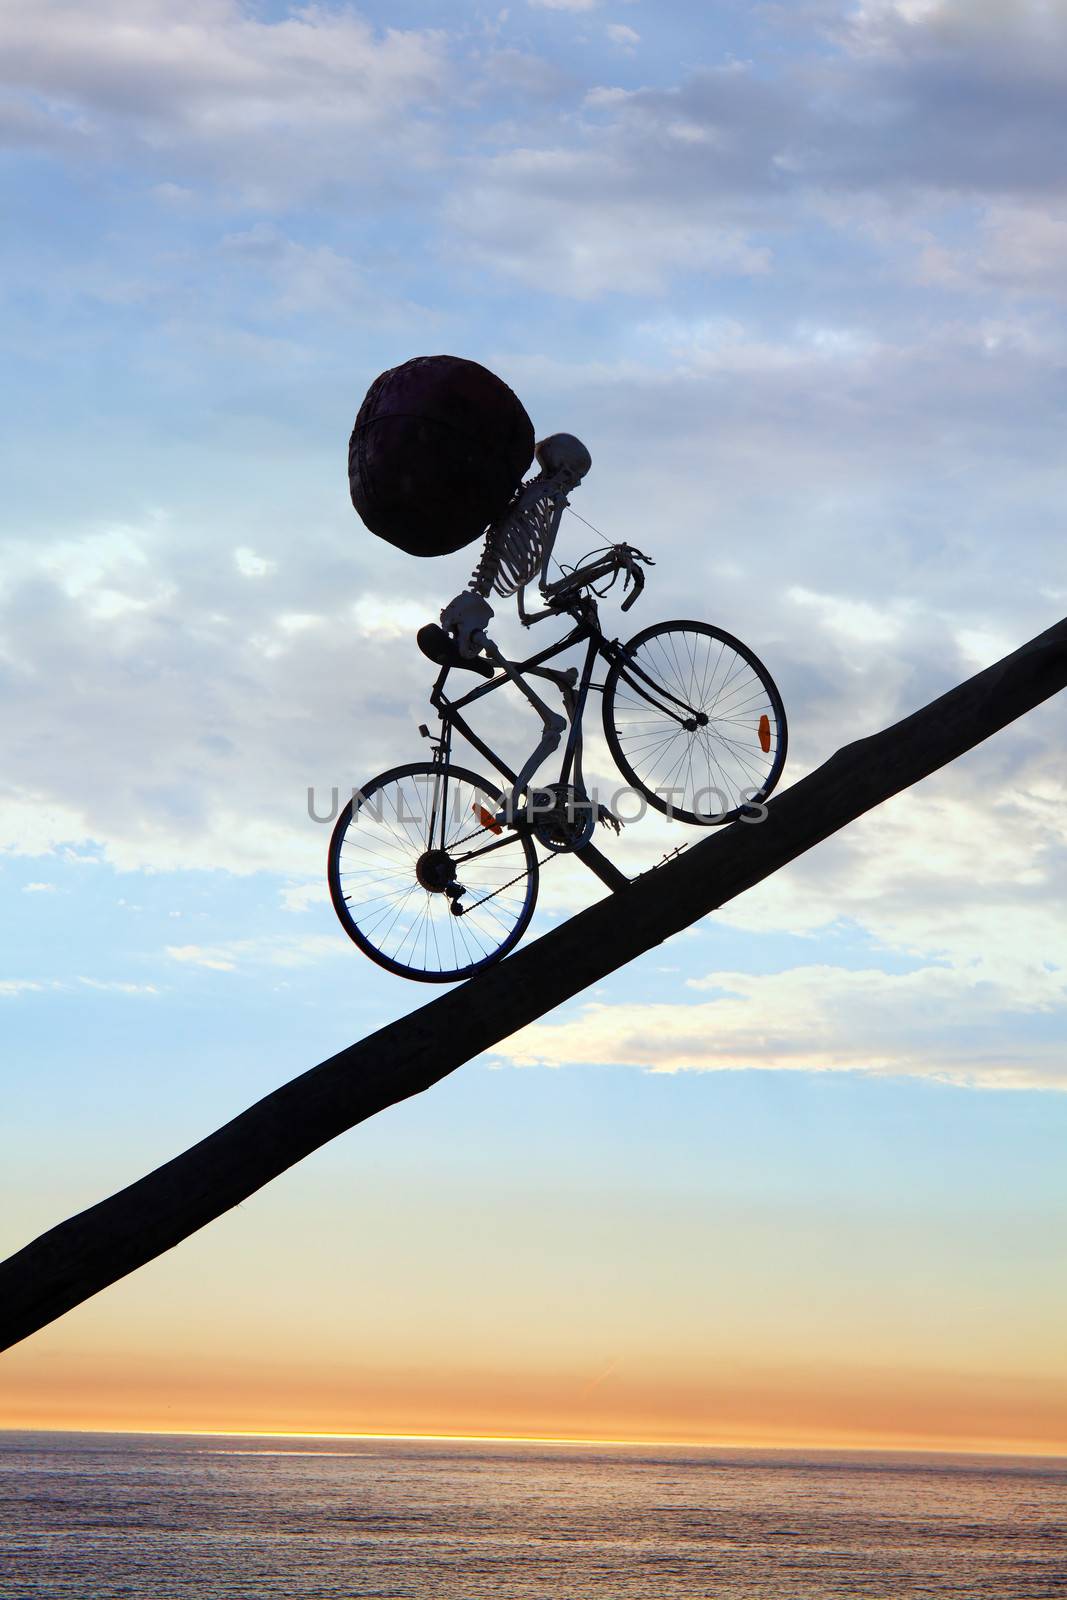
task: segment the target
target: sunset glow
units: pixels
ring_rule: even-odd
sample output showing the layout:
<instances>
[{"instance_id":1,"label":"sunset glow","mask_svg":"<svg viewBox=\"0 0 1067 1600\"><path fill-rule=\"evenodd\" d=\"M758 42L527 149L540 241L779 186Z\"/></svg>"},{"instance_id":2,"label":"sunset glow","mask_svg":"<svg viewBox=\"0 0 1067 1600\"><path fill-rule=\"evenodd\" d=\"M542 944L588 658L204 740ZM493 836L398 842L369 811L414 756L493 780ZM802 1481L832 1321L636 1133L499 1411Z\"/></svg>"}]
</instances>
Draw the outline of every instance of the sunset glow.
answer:
<instances>
[{"instance_id":1,"label":"sunset glow","mask_svg":"<svg viewBox=\"0 0 1067 1600\"><path fill-rule=\"evenodd\" d=\"M559 563L626 541L652 558L637 607L621 612L622 584L598 599L605 637L625 641L656 621L699 618L745 640L773 674L789 717L782 793L840 749L904 718L1060 619L1067 599L1066 5L963 0L815 0L802 4L525 0L481 10L415 0L195 0L2 0L4 529L0 558L0 897L0 1256L136 1181L312 1066L424 1005L433 992L372 964L344 934L326 892L327 802L430 751L432 667L415 638L469 582L479 543L433 559L408 555L369 532L349 502L347 438L364 395L379 373L418 355L451 352L486 365L518 394L539 436L573 431L593 457L559 533ZM1067 1453L1067 697L1061 695L443 1080L326 1145L210 1224L0 1358L0 1428L767 1448ZM655 814L594 835L619 871L634 879L706 833ZM528 944L606 893L576 854L547 849ZM540 739L538 714L505 684L477 723L519 767ZM603 796L620 784L594 676L583 776ZM550 640L496 594L492 636L512 658Z\"/></svg>"}]
</instances>

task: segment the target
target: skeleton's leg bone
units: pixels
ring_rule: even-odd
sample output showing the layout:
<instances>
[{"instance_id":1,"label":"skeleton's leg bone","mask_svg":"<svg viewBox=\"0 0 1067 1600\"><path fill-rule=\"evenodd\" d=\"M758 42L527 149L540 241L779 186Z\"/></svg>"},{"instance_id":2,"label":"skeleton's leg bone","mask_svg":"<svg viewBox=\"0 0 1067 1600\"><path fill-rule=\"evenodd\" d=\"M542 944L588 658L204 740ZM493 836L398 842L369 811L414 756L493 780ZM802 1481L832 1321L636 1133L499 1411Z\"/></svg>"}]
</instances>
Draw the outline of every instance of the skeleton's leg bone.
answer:
<instances>
[{"instance_id":1,"label":"skeleton's leg bone","mask_svg":"<svg viewBox=\"0 0 1067 1600\"><path fill-rule=\"evenodd\" d=\"M525 790L533 775L544 759L558 748L562 736L568 725L565 717L551 710L529 686L521 675L502 655L495 643L483 635L481 641L485 654L512 681L542 718L543 734L539 744L518 774L513 789L505 798L505 812L513 817L520 793Z\"/></svg>"}]
</instances>

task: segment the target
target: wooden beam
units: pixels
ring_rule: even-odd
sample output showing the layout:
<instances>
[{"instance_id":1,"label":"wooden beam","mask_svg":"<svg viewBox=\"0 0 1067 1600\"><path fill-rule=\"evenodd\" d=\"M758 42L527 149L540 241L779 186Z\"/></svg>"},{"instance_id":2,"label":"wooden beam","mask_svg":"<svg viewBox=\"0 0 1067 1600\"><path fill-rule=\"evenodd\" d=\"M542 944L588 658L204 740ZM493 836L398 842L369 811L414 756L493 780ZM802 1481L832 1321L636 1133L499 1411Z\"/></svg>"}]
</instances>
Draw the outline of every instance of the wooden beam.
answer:
<instances>
[{"instance_id":1,"label":"wooden beam","mask_svg":"<svg viewBox=\"0 0 1067 1600\"><path fill-rule=\"evenodd\" d=\"M901 722L841 749L819 768L769 802L767 818L759 824L739 822L700 840L681 856L647 873L500 963L295 1078L189 1149L128 1187L44 1233L0 1266L0 1350L24 1338L212 1221L313 1151L382 1109L425 1090L463 1064L764 879L867 811L940 769L1067 685L1067 619Z\"/></svg>"}]
</instances>

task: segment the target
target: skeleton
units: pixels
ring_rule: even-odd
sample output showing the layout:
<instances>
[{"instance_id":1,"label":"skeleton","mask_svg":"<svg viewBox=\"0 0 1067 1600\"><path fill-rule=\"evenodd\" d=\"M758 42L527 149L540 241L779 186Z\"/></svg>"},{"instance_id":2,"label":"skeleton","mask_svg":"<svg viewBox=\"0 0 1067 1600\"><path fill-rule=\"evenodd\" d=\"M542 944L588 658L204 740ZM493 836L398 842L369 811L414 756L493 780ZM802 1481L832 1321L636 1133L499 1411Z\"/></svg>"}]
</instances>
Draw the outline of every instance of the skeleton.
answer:
<instances>
[{"instance_id":1,"label":"skeleton","mask_svg":"<svg viewBox=\"0 0 1067 1600\"><path fill-rule=\"evenodd\" d=\"M567 719L550 709L505 658L484 630L495 614L488 598L491 593L505 598L517 593L519 614L524 622L531 620L523 605L525 587L536 577L543 596L548 580L549 564L569 492L578 486L591 467L591 457L585 446L572 435L559 432L536 444L535 455L540 472L521 486L506 513L487 529L483 551L466 589L441 611L441 626L455 651L468 663L483 655L512 680L542 719L542 740L518 775L513 794L517 798L541 763L557 748L567 727ZM565 697L573 687L575 673L543 673L559 682Z\"/></svg>"},{"instance_id":2,"label":"skeleton","mask_svg":"<svg viewBox=\"0 0 1067 1600\"><path fill-rule=\"evenodd\" d=\"M584 445L572 435L559 433L536 445L535 456L541 471L521 486L505 514L487 529L483 551L465 591L441 611L441 626L452 636L463 658L472 659L486 648L484 628L494 614L487 597L492 593L505 598L517 592L522 616L522 592L536 574L542 591L547 581L549 563L569 490L575 488L590 469L592 459Z\"/></svg>"}]
</instances>

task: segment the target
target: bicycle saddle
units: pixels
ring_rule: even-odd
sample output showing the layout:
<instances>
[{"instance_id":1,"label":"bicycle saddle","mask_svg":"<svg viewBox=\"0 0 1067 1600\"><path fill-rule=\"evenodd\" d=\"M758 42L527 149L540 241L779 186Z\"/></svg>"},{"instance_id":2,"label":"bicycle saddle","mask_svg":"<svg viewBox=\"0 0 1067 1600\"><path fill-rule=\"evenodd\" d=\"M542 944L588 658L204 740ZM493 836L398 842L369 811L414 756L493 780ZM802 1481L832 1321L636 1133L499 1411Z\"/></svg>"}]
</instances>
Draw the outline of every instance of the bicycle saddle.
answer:
<instances>
[{"instance_id":1,"label":"bicycle saddle","mask_svg":"<svg viewBox=\"0 0 1067 1600\"><path fill-rule=\"evenodd\" d=\"M418 647L425 656L439 666L469 670L487 678L494 677L494 667L484 659L463 657L456 643L439 624L431 623L422 627L417 634Z\"/></svg>"}]
</instances>

